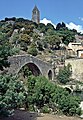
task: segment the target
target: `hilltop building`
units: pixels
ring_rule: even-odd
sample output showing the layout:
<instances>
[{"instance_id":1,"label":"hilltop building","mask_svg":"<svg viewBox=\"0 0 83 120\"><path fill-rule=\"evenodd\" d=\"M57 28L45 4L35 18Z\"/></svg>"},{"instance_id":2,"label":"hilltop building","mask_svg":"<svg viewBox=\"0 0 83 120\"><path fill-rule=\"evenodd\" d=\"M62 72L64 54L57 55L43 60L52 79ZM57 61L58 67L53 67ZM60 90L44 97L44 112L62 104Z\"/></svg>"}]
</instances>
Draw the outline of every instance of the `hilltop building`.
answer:
<instances>
[{"instance_id":1,"label":"hilltop building","mask_svg":"<svg viewBox=\"0 0 83 120\"><path fill-rule=\"evenodd\" d=\"M83 44L79 42L78 43L76 42L77 43L71 42L67 45L69 46L66 46L67 54L67 55L75 57L77 56L79 58L83 58Z\"/></svg>"},{"instance_id":2,"label":"hilltop building","mask_svg":"<svg viewBox=\"0 0 83 120\"><path fill-rule=\"evenodd\" d=\"M32 21L38 23L36 24L40 23L40 12L37 7L36 5L32 11Z\"/></svg>"}]
</instances>

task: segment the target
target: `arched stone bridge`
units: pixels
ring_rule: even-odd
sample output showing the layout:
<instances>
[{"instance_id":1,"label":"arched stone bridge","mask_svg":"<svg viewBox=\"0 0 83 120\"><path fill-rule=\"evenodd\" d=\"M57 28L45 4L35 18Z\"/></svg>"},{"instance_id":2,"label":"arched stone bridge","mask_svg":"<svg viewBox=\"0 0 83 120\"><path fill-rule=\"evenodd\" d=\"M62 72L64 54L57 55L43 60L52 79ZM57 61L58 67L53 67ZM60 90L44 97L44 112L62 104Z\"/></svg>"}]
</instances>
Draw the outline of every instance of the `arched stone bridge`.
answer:
<instances>
[{"instance_id":1,"label":"arched stone bridge","mask_svg":"<svg viewBox=\"0 0 83 120\"><path fill-rule=\"evenodd\" d=\"M37 58L30 55L15 55L8 58L9 63L10 61L10 66L8 72L8 73L15 74L19 73L19 72L22 68L23 67L26 65L29 67L33 74L37 76L37 75L41 75L45 76L45 77L50 79L53 80L54 76L54 72L52 66L51 64L50 66L50 64L43 61Z\"/></svg>"}]
</instances>

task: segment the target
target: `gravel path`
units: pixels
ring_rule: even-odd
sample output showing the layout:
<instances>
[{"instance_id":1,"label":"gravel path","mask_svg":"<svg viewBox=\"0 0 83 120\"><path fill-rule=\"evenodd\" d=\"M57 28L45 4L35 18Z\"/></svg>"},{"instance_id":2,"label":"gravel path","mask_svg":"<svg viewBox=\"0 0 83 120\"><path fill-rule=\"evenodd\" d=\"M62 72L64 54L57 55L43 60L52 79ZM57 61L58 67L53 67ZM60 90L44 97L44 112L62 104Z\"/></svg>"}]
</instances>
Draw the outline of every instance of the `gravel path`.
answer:
<instances>
[{"instance_id":1,"label":"gravel path","mask_svg":"<svg viewBox=\"0 0 83 120\"><path fill-rule=\"evenodd\" d=\"M70 117L64 116L52 115L46 114L48 115L42 115L42 116L37 118L37 120L83 120L81 118L75 117Z\"/></svg>"},{"instance_id":2,"label":"gravel path","mask_svg":"<svg viewBox=\"0 0 83 120\"><path fill-rule=\"evenodd\" d=\"M6 118L1 118L0 116L0 120L83 120L81 118L75 117L73 117L61 116L48 114L43 114L38 117L37 118L37 114L33 113L28 113L30 112L24 111L16 110L14 116Z\"/></svg>"}]
</instances>

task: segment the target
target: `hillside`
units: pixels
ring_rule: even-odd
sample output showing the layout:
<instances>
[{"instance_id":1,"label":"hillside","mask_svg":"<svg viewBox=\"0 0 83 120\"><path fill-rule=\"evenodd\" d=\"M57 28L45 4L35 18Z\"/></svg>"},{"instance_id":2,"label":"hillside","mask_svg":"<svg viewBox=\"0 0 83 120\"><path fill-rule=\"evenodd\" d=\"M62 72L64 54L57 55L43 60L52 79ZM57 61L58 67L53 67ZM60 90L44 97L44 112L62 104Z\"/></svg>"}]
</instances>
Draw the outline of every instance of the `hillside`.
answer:
<instances>
[{"instance_id":1,"label":"hillside","mask_svg":"<svg viewBox=\"0 0 83 120\"><path fill-rule=\"evenodd\" d=\"M71 89L62 88L62 85L66 84L71 83L72 79L71 80L72 71L70 63L66 66L63 64L67 55L66 54L66 48L70 42L76 42L76 37L74 36L78 35L83 36L75 30L69 30L63 22L56 25L56 30L53 25L49 23L45 25L41 23L37 24L29 20L27 20L22 18L18 18L12 17L14 18L5 18L5 20L0 21L0 69L1 73L0 76L0 97L1 103L0 107L1 111L0 110L0 115L7 116L13 113L13 109L19 108L24 108L25 110L38 112L43 113L53 113L57 114L60 113L73 116L74 115L81 115L81 109L79 105L81 101L81 95L78 96L77 92L81 92L78 85L75 90L72 93ZM52 63L53 67L54 79L56 81L51 81L52 73L50 69L46 71L45 67L46 67L44 63L44 67L40 62L42 68L44 68L42 70L45 70L45 76L44 74L40 74L40 69L37 68L35 64L31 61L27 62L26 63L26 59L24 59L24 63L22 58L17 60L17 57L21 55L19 54L30 54L31 60L32 60L32 55L37 57L44 61L44 60L48 62ZM6 68L10 67L12 63L8 61L8 57L13 55L17 55L16 58L15 62L16 64L16 68L14 63L14 59L12 60L15 70L20 66L20 70L17 75L8 74ZM62 65L59 63L62 62L63 67L64 68L57 71L55 71L58 65ZM21 67L19 64L21 60L23 65ZM34 72L35 71L39 74L33 74ZM46 73L48 78L45 77ZM83 85L83 83L79 83L79 84ZM47 116L46 119L50 119ZM78 82L77 81L76 86L78 83ZM74 89L72 87L72 86L70 88ZM54 61L56 60L57 62Z\"/></svg>"},{"instance_id":2,"label":"hillside","mask_svg":"<svg viewBox=\"0 0 83 120\"><path fill-rule=\"evenodd\" d=\"M57 53L56 55L56 50L61 50L65 48L60 44L68 45L69 42L76 42L75 35L81 35L81 36L83 35L79 33L78 34L76 30L70 30L66 27L65 23L58 23L56 26L56 30L53 25L49 23L46 25L42 24L44 23L37 24L29 20L22 18L18 18L12 17L14 18L5 18L5 20L1 20L0 23L0 43L3 44L5 42L11 45L12 51L14 51L15 54L22 54L26 53L31 54L34 56L39 56L37 57L45 56L58 55ZM46 57L42 57L44 58Z\"/></svg>"}]
</instances>

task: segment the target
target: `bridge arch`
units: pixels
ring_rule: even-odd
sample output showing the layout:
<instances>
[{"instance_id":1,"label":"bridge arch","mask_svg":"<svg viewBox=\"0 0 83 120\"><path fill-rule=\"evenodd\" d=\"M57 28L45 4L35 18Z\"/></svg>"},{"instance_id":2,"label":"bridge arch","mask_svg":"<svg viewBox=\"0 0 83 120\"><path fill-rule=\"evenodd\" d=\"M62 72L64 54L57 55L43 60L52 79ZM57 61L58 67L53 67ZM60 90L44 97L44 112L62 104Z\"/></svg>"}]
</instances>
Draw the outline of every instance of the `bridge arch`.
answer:
<instances>
[{"instance_id":1,"label":"bridge arch","mask_svg":"<svg viewBox=\"0 0 83 120\"><path fill-rule=\"evenodd\" d=\"M8 62L10 63L10 68L9 66L8 73L15 75L13 74L18 74L19 72L23 67L23 66L28 65L30 69L31 70L32 70L34 74L39 75L39 74L45 76L46 78L50 78L52 81L54 78L54 74L53 70L52 65L46 62L42 61L42 60L37 58L30 55L26 55L28 54L24 55L15 55L8 58ZM36 73L33 71L36 70Z\"/></svg>"},{"instance_id":2,"label":"bridge arch","mask_svg":"<svg viewBox=\"0 0 83 120\"><path fill-rule=\"evenodd\" d=\"M52 80L52 70L49 70L48 73L48 79L51 80Z\"/></svg>"},{"instance_id":3,"label":"bridge arch","mask_svg":"<svg viewBox=\"0 0 83 120\"><path fill-rule=\"evenodd\" d=\"M27 66L32 73L33 75L37 76L42 75L42 72L40 68L36 63L31 62L27 62L21 66L17 71L17 73L19 73L21 69L25 66Z\"/></svg>"}]
</instances>

